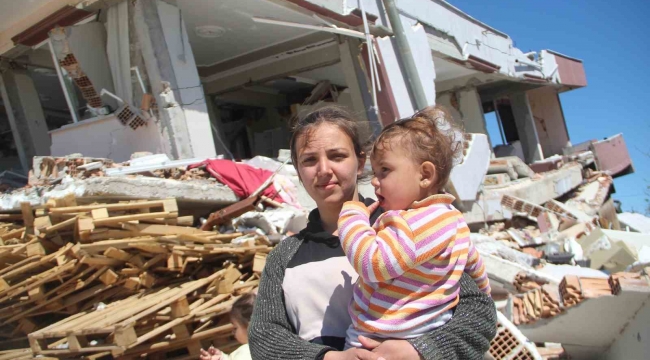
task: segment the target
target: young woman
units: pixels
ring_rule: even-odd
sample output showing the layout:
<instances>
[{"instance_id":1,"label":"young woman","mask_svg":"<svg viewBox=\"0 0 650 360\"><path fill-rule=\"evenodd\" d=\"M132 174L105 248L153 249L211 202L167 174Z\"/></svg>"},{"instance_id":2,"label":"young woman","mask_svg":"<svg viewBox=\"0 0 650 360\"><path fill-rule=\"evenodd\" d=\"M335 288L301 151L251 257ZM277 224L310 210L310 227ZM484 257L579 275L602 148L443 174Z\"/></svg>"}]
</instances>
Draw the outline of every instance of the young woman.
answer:
<instances>
[{"instance_id":1,"label":"young woman","mask_svg":"<svg viewBox=\"0 0 650 360\"><path fill-rule=\"evenodd\" d=\"M355 200L370 204L374 201L364 199L357 193L357 181L364 167L366 156L357 124L348 113L338 107L328 107L312 112L297 123L291 142L291 155L305 189L318 206L310 215L307 227L296 236L285 239L269 256L263 273L249 330L250 349L253 359L322 359L326 360L347 359L482 359L496 331L496 310L490 297L479 291L472 278L464 274L460 281L460 299L451 320L444 325L415 339L377 341L359 336L359 341L364 348L352 348L344 351L346 332L352 321L347 310L353 292L353 286L358 276L346 258L338 238L337 223L340 212L345 201ZM373 213L372 222L383 211L379 209Z\"/></svg>"}]
</instances>

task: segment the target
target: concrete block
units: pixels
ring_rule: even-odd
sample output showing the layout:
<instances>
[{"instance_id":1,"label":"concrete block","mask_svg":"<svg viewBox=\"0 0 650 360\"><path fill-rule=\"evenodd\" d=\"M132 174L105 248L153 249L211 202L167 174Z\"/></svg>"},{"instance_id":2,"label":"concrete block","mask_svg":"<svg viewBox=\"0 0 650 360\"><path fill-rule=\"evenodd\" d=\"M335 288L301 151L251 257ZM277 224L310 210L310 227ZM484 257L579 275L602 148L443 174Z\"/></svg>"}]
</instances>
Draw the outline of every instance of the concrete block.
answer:
<instances>
[{"instance_id":1,"label":"concrete block","mask_svg":"<svg viewBox=\"0 0 650 360\"><path fill-rule=\"evenodd\" d=\"M483 183L483 184L487 186L502 185L509 183L510 183L511 180L509 175L507 174L490 174L485 176Z\"/></svg>"},{"instance_id":2,"label":"concrete block","mask_svg":"<svg viewBox=\"0 0 650 360\"><path fill-rule=\"evenodd\" d=\"M489 167L491 150L487 136L483 134L471 134L471 138L461 163L453 168L448 185L450 192L458 199L462 201L474 201Z\"/></svg>"}]
</instances>

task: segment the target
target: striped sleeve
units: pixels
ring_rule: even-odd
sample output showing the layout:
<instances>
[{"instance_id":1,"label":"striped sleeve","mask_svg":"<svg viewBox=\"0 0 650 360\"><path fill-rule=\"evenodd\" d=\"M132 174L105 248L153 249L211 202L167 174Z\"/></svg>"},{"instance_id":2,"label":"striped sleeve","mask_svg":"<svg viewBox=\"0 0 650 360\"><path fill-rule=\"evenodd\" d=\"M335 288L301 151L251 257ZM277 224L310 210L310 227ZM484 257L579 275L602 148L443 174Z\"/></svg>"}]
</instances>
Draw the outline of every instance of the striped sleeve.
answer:
<instances>
[{"instance_id":1,"label":"striped sleeve","mask_svg":"<svg viewBox=\"0 0 650 360\"><path fill-rule=\"evenodd\" d=\"M472 241L470 239L469 243L468 256L467 263L465 268L465 272L473 278L477 285L480 291L484 293L489 295L491 292L491 288L489 282L487 273L483 262L481 258L479 253L475 247Z\"/></svg>"},{"instance_id":2,"label":"striped sleeve","mask_svg":"<svg viewBox=\"0 0 650 360\"><path fill-rule=\"evenodd\" d=\"M401 216L399 211L389 211L380 218L380 228L376 231L370 224L368 211L364 204L357 202L345 202L338 221L339 229L339 234L344 252L357 272L367 282L384 282L398 277L416 266L415 262L417 258L416 248L413 239L414 235L405 219Z\"/></svg>"}]
</instances>

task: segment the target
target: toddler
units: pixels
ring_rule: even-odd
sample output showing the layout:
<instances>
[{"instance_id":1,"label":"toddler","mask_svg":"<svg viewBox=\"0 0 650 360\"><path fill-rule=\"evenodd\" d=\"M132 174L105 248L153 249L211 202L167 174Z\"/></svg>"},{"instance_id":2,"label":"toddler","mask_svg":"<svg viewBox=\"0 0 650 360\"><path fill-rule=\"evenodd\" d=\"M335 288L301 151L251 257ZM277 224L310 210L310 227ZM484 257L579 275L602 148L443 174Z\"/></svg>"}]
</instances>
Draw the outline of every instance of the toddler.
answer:
<instances>
[{"instance_id":1,"label":"toddler","mask_svg":"<svg viewBox=\"0 0 650 360\"><path fill-rule=\"evenodd\" d=\"M201 350L200 360L252 360L248 343L248 327L253 310L256 295L253 293L248 293L243 295L233 303L230 313L230 319L234 328L233 331L235 339L243 345L229 355L223 353L219 350L211 346L207 351L202 349Z\"/></svg>"},{"instance_id":2,"label":"toddler","mask_svg":"<svg viewBox=\"0 0 650 360\"><path fill-rule=\"evenodd\" d=\"M463 272L468 273L476 282L480 290L489 294L490 288L482 260L470 240L470 232L460 212L452 206L454 196L440 192L449 179L451 170L462 149L462 133L453 126L453 119L443 107L428 107L407 119L400 120L385 127L374 143L370 158L374 176L372 181L378 201L367 208L363 203L352 201L344 203L338 222L339 234L344 252L359 275L349 309L352 320L346 339L346 347L361 347L357 336L406 339L420 336L446 323L452 317L452 310L458 303L459 281ZM380 206L385 211L371 227L369 215Z\"/></svg>"}]
</instances>

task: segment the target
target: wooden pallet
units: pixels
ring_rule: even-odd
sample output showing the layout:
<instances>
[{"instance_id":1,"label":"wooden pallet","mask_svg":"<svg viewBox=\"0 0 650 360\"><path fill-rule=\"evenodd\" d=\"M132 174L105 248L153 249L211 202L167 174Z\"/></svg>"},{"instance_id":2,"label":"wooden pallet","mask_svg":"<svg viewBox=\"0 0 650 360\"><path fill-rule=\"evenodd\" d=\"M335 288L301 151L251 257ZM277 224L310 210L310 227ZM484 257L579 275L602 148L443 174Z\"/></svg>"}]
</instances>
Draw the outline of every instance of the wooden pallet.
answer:
<instances>
[{"instance_id":1,"label":"wooden pallet","mask_svg":"<svg viewBox=\"0 0 650 360\"><path fill-rule=\"evenodd\" d=\"M225 314L237 297L229 293L218 295L215 291L223 288L219 284L226 281L238 280L241 274L232 266L203 279L136 295L112 303L100 311L88 311L80 313L40 330L31 333L28 337L33 354L52 355L74 353L88 353L109 352L114 356L123 354L128 350L134 349L153 340L164 338L173 334L175 340L187 339L185 347L199 347L199 338L191 339L194 333L193 323L202 318ZM51 348L51 344L61 341L66 338L70 348L64 350ZM227 325L210 334L224 334L231 330ZM103 345L90 345L93 340L98 341ZM216 294L207 301L205 294ZM141 347L135 351L146 350Z\"/></svg>"},{"instance_id":2,"label":"wooden pallet","mask_svg":"<svg viewBox=\"0 0 650 360\"><path fill-rule=\"evenodd\" d=\"M199 347L213 343L223 348L232 345L231 329L226 316L233 302L239 295L257 288L265 257L271 250L270 243L263 237L254 237L244 244L235 245L229 242L243 234L222 234L181 225L193 223L193 218L179 217L176 203L173 199L78 206L74 197L49 201L44 207L36 208L23 204L21 213L3 217L14 222L0 224L0 343L17 349L11 356L22 356L28 344L33 355L52 356L59 358L76 357L99 358L106 355L132 358L144 355L152 358L195 357ZM97 304L107 304L103 310L96 310Z\"/></svg>"}]
</instances>

